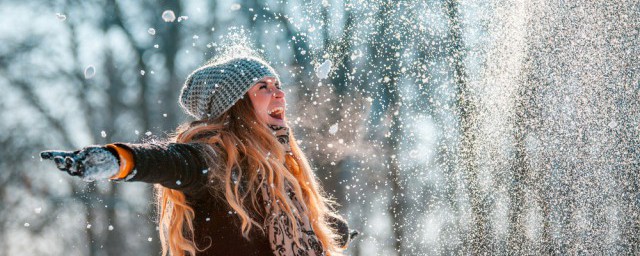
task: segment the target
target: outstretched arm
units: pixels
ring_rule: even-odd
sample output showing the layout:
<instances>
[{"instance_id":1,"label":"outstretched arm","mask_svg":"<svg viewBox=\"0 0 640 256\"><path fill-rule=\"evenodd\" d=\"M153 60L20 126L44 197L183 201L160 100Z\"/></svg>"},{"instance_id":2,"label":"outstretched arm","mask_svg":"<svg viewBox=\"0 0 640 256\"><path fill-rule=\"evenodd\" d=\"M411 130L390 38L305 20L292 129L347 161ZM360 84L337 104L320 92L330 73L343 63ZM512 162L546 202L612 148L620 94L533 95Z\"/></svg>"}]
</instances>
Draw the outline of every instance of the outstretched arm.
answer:
<instances>
[{"instance_id":1,"label":"outstretched arm","mask_svg":"<svg viewBox=\"0 0 640 256\"><path fill-rule=\"evenodd\" d=\"M117 179L123 179L127 181L140 181L150 183L157 183L169 188L183 190L187 189L192 190L203 187L206 183L209 167L204 155L207 145L199 143L167 143L145 144L116 143L108 145L108 147L113 147L119 150L123 149L132 154L133 168L129 171L121 169Z\"/></svg>"},{"instance_id":2,"label":"outstretched arm","mask_svg":"<svg viewBox=\"0 0 640 256\"><path fill-rule=\"evenodd\" d=\"M157 183L169 188L181 190L185 192L195 192L206 185L209 167L206 160L205 153L207 145L199 143L147 143L143 144L116 143L103 146L90 146L77 151L46 151L41 153L42 159L50 159L54 161L59 169L67 172L73 176L78 176L87 181L102 179L133 181L140 181L150 183Z\"/></svg>"}]
</instances>

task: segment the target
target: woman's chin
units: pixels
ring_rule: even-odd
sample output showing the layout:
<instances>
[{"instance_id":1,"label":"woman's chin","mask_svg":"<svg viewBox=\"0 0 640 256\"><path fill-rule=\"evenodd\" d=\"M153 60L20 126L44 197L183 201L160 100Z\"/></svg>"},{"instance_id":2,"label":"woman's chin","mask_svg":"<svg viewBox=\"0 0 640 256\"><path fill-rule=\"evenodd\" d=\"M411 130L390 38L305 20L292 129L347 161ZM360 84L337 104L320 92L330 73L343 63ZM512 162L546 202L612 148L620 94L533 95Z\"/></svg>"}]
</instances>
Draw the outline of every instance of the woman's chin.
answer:
<instances>
[{"instance_id":1,"label":"woman's chin","mask_svg":"<svg viewBox=\"0 0 640 256\"><path fill-rule=\"evenodd\" d=\"M270 117L270 119L268 123L269 125L286 126L286 123L284 119L281 119Z\"/></svg>"}]
</instances>

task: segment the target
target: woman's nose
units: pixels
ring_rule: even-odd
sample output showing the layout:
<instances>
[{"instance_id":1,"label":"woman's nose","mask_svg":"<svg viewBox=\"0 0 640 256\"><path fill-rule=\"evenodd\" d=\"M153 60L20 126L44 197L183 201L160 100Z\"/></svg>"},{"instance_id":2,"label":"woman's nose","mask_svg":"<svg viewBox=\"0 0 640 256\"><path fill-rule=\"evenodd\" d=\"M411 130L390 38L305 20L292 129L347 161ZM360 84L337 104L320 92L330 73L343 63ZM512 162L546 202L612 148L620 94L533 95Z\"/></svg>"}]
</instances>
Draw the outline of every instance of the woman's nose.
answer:
<instances>
[{"instance_id":1,"label":"woman's nose","mask_svg":"<svg viewBox=\"0 0 640 256\"><path fill-rule=\"evenodd\" d=\"M283 98L285 95L284 91L280 89L276 89L273 94L274 97L277 98Z\"/></svg>"}]
</instances>

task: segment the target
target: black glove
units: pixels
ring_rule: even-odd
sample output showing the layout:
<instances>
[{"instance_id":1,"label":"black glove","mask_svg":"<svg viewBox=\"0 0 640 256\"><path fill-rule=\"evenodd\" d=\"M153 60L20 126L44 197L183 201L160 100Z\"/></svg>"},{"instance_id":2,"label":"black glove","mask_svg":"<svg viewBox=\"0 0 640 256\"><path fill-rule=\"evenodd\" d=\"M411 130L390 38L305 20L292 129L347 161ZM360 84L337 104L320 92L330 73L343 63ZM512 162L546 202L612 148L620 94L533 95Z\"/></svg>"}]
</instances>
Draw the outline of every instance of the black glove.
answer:
<instances>
[{"instance_id":1,"label":"black glove","mask_svg":"<svg viewBox=\"0 0 640 256\"><path fill-rule=\"evenodd\" d=\"M57 168L68 173L70 176L78 176L82 178L86 181L91 181L99 179L107 179L118 173L119 167L119 161L116 154L104 147L96 146L90 146L77 151L44 151L40 153L41 158L51 160L55 162Z\"/></svg>"},{"instance_id":2,"label":"black glove","mask_svg":"<svg viewBox=\"0 0 640 256\"><path fill-rule=\"evenodd\" d=\"M344 221L340 219L336 218L330 216L328 219L329 225L337 231L340 235L339 247L343 247L348 246L359 234L360 236L360 232L354 229L350 229L347 223Z\"/></svg>"},{"instance_id":3,"label":"black glove","mask_svg":"<svg viewBox=\"0 0 640 256\"><path fill-rule=\"evenodd\" d=\"M350 242L354 240L356 237L360 235L360 232L359 231L354 229L355 230L350 230L349 236L349 240Z\"/></svg>"}]
</instances>

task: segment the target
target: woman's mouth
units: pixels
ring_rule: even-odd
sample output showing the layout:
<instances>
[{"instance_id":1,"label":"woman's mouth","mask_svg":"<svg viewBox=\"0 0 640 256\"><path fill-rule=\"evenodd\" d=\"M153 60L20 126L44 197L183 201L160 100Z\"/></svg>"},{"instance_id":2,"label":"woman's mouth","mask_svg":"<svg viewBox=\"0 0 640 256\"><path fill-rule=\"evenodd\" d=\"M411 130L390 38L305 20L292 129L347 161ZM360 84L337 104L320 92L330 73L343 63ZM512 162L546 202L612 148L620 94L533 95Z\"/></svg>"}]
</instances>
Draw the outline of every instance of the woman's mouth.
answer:
<instances>
[{"instance_id":1,"label":"woman's mouth","mask_svg":"<svg viewBox=\"0 0 640 256\"><path fill-rule=\"evenodd\" d=\"M267 112L268 115L275 119L279 119L280 120L284 119L284 107L275 107Z\"/></svg>"}]
</instances>

